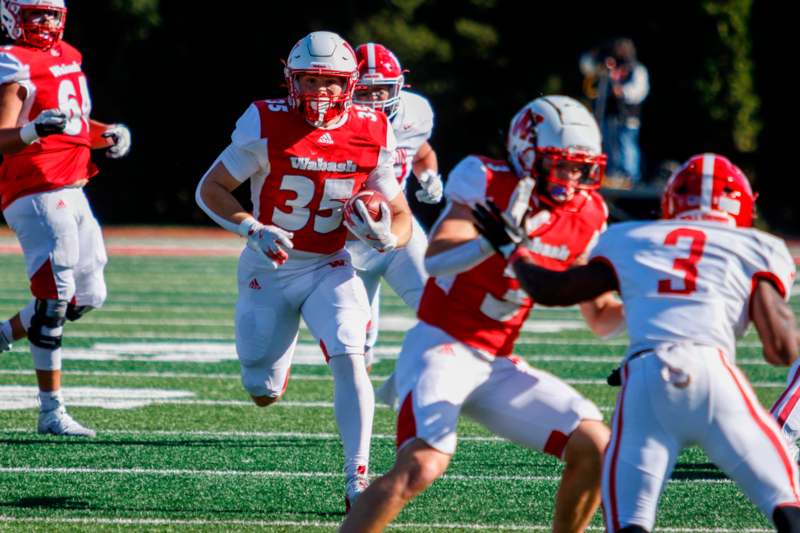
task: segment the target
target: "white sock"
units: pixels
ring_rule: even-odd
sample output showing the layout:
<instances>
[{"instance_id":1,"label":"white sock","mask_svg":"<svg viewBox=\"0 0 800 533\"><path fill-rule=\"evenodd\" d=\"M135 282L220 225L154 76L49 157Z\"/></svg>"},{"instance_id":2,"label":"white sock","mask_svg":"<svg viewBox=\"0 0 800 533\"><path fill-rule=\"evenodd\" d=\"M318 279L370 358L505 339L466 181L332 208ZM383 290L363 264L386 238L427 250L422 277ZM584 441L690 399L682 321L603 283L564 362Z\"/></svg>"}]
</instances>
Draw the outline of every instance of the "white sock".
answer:
<instances>
[{"instance_id":1,"label":"white sock","mask_svg":"<svg viewBox=\"0 0 800 533\"><path fill-rule=\"evenodd\" d=\"M355 475L359 466L368 466L374 409L374 392L366 370L363 355L340 355L331 358L329 364L334 380L334 406L335 416L344 448L344 470L347 478Z\"/></svg>"},{"instance_id":2,"label":"white sock","mask_svg":"<svg viewBox=\"0 0 800 533\"><path fill-rule=\"evenodd\" d=\"M60 389L53 391L39 391L40 409L43 412L50 411L63 405L63 398Z\"/></svg>"}]
</instances>

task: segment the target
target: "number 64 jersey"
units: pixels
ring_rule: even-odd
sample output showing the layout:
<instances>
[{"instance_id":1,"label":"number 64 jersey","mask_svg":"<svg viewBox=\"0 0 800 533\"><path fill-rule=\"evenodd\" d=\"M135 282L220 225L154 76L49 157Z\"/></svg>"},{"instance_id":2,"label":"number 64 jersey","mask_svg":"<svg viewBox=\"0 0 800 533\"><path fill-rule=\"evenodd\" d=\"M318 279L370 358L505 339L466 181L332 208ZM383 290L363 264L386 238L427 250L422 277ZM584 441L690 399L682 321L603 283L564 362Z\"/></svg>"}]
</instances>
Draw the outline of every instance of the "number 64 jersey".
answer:
<instances>
[{"instance_id":1,"label":"number 64 jersey","mask_svg":"<svg viewBox=\"0 0 800 533\"><path fill-rule=\"evenodd\" d=\"M744 334L750 322L749 309L750 298L759 279L770 280L787 302L795 275L795 265L784 242L780 239L755 229L734 227L710 221L662 220L654 222L632 222L612 225L601 237L591 253L591 261L603 261L612 266L617 276L631 342L630 354L665 342L690 342L722 349L731 362L735 362L735 339Z\"/></svg>"},{"instance_id":2,"label":"number 64 jersey","mask_svg":"<svg viewBox=\"0 0 800 533\"><path fill-rule=\"evenodd\" d=\"M45 137L16 153L4 155L0 171L0 193L3 210L20 196L56 189L95 175L97 170L90 158L89 118L91 110L91 102L86 78L81 69L82 57L79 51L63 40L48 51L23 46L13 45L0 47L0 85L17 83L26 91L18 125L22 126L34 119L42 111L48 109L60 109L70 116L64 133Z\"/></svg>"}]
</instances>

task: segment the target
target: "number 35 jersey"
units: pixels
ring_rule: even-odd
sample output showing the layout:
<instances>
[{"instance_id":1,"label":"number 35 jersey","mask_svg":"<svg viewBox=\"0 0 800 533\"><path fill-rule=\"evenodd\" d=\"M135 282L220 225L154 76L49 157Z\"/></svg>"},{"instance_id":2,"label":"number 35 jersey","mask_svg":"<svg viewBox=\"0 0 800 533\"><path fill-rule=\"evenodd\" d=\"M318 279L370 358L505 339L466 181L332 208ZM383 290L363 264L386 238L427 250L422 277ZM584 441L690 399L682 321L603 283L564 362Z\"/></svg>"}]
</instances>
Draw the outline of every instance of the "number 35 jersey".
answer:
<instances>
[{"instance_id":1,"label":"number 35 jersey","mask_svg":"<svg viewBox=\"0 0 800 533\"><path fill-rule=\"evenodd\" d=\"M749 323L750 299L759 278L771 281L783 297L788 300L795 275L795 266L784 241L755 229L736 228L717 222L663 220L654 222L635 222L612 225L601 237L591 253L591 261L606 261L615 270L623 300L632 353L662 342L692 342L722 349L731 361L735 361L735 339L744 333Z\"/></svg>"},{"instance_id":2,"label":"number 35 jersey","mask_svg":"<svg viewBox=\"0 0 800 533\"><path fill-rule=\"evenodd\" d=\"M364 187L377 190L390 200L400 192L392 166L396 141L385 115L360 106L351 106L345 119L339 126L328 129L317 128L308 123L302 116L290 109L285 99L255 101L237 122L230 146L222 152L220 159L230 174L240 181L251 179L251 197L255 216L261 223L273 225L294 233L293 242L295 251L330 254L344 247L347 231L342 222L342 209L344 202Z\"/></svg>"},{"instance_id":3,"label":"number 35 jersey","mask_svg":"<svg viewBox=\"0 0 800 533\"><path fill-rule=\"evenodd\" d=\"M498 254L492 254L481 263L466 271L454 276L430 277L426 284L418 311L420 320L437 327L461 342L494 355L504 356L512 353L514 343L533 303L521 287L507 261ZM605 225L607 214L606 207L601 197L593 192L580 192L568 204L548 210L543 209L529 219L528 229L532 255L540 266L556 270L565 270L579 257L583 255ZM506 162L475 156L468 156L450 172L445 191L448 201L471 206L491 197L501 209L505 209L519 181Z\"/></svg>"},{"instance_id":4,"label":"number 35 jersey","mask_svg":"<svg viewBox=\"0 0 800 533\"><path fill-rule=\"evenodd\" d=\"M95 175L97 171L90 158L89 118L91 110L91 102L86 78L81 69L82 55L68 43L61 41L49 51L14 45L0 47L0 84L18 83L24 90L25 96L17 126L22 126L33 120L44 109L59 109L67 113L70 117L64 134L51 135L38 140L17 153L4 155L0 171L0 193L3 209L20 196L52 190Z\"/></svg>"}]
</instances>

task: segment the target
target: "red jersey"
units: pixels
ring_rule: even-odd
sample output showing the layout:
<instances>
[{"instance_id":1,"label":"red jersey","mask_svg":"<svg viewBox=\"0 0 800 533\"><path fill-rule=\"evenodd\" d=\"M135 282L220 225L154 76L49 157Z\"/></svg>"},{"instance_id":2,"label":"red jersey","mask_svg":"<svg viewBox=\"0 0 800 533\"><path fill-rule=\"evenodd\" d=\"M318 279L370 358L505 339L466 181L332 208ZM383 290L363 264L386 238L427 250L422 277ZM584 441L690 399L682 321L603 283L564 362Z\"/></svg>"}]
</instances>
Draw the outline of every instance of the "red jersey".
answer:
<instances>
[{"instance_id":1,"label":"red jersey","mask_svg":"<svg viewBox=\"0 0 800 533\"><path fill-rule=\"evenodd\" d=\"M534 303L521 287L507 261L500 255L494 254L473 268L454 276L428 278L418 312L419 319L443 330L456 339L468 345L498 356L510 355L520 330ZM530 248L537 263L544 267L556 270L565 270L591 246L606 225L607 209L603 200L596 192L580 191L569 203L553 208L542 206L538 212L528 218ZM519 179L506 162L478 156L469 156L460 162L449 175L445 192L450 201L470 205L491 197L502 210L506 208Z\"/></svg>"},{"instance_id":2,"label":"red jersey","mask_svg":"<svg viewBox=\"0 0 800 533\"><path fill-rule=\"evenodd\" d=\"M221 160L231 175L240 180L250 178L254 213L260 222L277 226L294 233L293 242L295 250L324 254L331 254L344 246L348 230L342 225L342 208L345 201L364 187L366 181L377 167L386 166L383 179L393 179L392 163L394 148L394 138L385 115L360 106L352 106L344 123L332 129L323 129L312 126L299 114L291 111L285 99L256 101L240 119L232 136L233 143L222 153ZM370 183L370 188L379 188L380 184Z\"/></svg>"},{"instance_id":3,"label":"red jersey","mask_svg":"<svg viewBox=\"0 0 800 533\"><path fill-rule=\"evenodd\" d=\"M42 110L57 108L68 113L70 117L64 133L45 137L33 143L17 153L4 155L0 171L0 194L3 210L16 199L26 195L56 189L95 175L97 170L90 158L89 118L91 110L91 102L86 78L81 69L82 55L74 47L61 40L52 50L45 51L30 47L14 45L0 47L0 84L17 83L26 89L26 96L17 126L22 126L33 120Z\"/></svg>"}]
</instances>

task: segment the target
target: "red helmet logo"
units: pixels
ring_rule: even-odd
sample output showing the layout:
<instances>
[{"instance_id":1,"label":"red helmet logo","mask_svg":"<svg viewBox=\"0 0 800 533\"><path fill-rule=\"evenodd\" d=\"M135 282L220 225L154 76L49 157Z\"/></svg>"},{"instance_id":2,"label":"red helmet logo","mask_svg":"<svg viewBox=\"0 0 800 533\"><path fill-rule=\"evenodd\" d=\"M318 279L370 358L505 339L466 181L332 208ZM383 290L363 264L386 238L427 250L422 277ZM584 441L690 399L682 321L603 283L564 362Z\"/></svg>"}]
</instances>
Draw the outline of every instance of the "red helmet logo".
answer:
<instances>
[{"instance_id":1,"label":"red helmet logo","mask_svg":"<svg viewBox=\"0 0 800 533\"><path fill-rule=\"evenodd\" d=\"M711 153L694 155L670 178L662 197L662 218L669 219L713 220L730 223L740 227L752 227L755 200L757 196L753 193L747 178L739 168L723 156Z\"/></svg>"}]
</instances>

